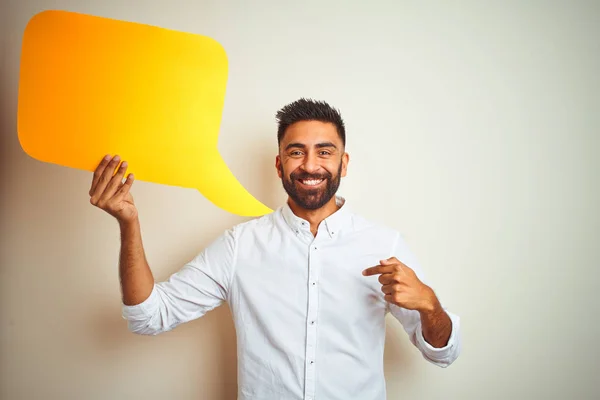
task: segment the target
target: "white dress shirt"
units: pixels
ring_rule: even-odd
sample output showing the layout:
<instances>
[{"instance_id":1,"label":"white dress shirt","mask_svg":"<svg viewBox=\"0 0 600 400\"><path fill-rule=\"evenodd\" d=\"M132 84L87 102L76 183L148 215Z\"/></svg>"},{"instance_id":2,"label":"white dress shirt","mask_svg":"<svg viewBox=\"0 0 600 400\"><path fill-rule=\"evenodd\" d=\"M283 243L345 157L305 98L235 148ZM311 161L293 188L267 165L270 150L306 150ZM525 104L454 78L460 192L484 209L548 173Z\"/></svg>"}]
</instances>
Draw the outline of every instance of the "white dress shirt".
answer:
<instances>
[{"instance_id":1,"label":"white dress shirt","mask_svg":"<svg viewBox=\"0 0 600 400\"><path fill-rule=\"evenodd\" d=\"M395 230L370 222L351 211L345 199L338 195L337 200L342 207L319 225L316 237L311 234L309 223L295 215L286 203L270 214L233 226L166 281L155 284L150 296L142 303L132 306L123 305L123 314L131 331L140 334L153 335L168 331L180 324L198 318L227 301L233 315L237 338L238 360L238 400L330 400L339 399L382 400L386 398L384 367L385 316L389 311L402 325L410 339L426 360L441 367L449 366L460 354L459 317L445 309L452 321L452 333L447 346L435 349L423 339L419 313L386 303L377 275L366 277L361 274L365 268L378 265L380 260L394 256L411 268L423 279L421 268L400 234Z\"/></svg>"}]
</instances>

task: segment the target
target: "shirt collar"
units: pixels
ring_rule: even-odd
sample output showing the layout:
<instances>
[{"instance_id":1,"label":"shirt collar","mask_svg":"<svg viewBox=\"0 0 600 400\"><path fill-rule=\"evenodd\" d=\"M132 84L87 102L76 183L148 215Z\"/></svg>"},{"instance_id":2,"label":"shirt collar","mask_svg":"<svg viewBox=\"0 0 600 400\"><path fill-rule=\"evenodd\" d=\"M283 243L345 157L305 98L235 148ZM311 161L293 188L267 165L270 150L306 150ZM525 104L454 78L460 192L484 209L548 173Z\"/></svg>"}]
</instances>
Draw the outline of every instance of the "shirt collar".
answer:
<instances>
[{"instance_id":1,"label":"shirt collar","mask_svg":"<svg viewBox=\"0 0 600 400\"><path fill-rule=\"evenodd\" d=\"M343 196L336 195L336 204L341 207L328 217L323 220L318 229L320 231L325 230L331 238L335 238L344 229L350 224L351 214L347 200ZM297 234L303 231L310 231L310 225L308 221L295 215L287 202L282 207L282 214L285 221Z\"/></svg>"}]
</instances>

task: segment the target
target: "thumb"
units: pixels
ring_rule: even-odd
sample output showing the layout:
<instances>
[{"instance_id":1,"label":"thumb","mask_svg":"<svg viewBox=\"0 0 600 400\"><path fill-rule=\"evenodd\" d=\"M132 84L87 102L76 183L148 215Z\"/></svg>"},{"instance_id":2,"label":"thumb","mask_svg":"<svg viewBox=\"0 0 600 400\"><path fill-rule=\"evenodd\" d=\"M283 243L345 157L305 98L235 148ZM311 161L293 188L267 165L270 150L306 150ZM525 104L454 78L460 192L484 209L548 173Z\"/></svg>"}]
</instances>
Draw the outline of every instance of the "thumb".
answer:
<instances>
[{"instance_id":1,"label":"thumb","mask_svg":"<svg viewBox=\"0 0 600 400\"><path fill-rule=\"evenodd\" d=\"M393 263L392 260L393 257L391 257L389 258L384 260L380 260L381 265L387 265Z\"/></svg>"}]
</instances>

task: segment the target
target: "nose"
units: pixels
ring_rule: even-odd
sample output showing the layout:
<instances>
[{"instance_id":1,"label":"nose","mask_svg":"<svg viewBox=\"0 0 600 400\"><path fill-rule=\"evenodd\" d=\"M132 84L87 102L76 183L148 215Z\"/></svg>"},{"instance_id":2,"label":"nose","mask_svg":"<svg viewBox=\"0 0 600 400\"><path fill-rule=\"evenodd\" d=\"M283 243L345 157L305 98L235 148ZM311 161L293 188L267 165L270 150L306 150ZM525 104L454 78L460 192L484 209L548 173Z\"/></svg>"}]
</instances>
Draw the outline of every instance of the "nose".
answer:
<instances>
[{"instance_id":1,"label":"nose","mask_svg":"<svg viewBox=\"0 0 600 400\"><path fill-rule=\"evenodd\" d=\"M320 168L317 158L317 157L311 152L306 155L303 165L302 163L302 169L308 173L313 173L317 172Z\"/></svg>"}]
</instances>

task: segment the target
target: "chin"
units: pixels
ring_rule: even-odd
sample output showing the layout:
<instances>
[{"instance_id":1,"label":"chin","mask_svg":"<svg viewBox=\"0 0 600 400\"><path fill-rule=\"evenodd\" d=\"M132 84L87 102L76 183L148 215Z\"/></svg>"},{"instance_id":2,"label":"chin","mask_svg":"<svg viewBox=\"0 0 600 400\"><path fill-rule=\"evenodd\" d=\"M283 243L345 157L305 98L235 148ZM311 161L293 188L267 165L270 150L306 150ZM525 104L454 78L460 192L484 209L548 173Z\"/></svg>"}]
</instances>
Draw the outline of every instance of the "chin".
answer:
<instances>
[{"instance_id":1,"label":"chin","mask_svg":"<svg viewBox=\"0 0 600 400\"><path fill-rule=\"evenodd\" d=\"M320 196L311 198L310 200L304 199L297 199L302 201L297 201L298 205L299 205L303 208L310 210L314 210L318 209L322 207L326 204L328 203L329 199L328 198L325 202L323 197L322 195Z\"/></svg>"}]
</instances>

